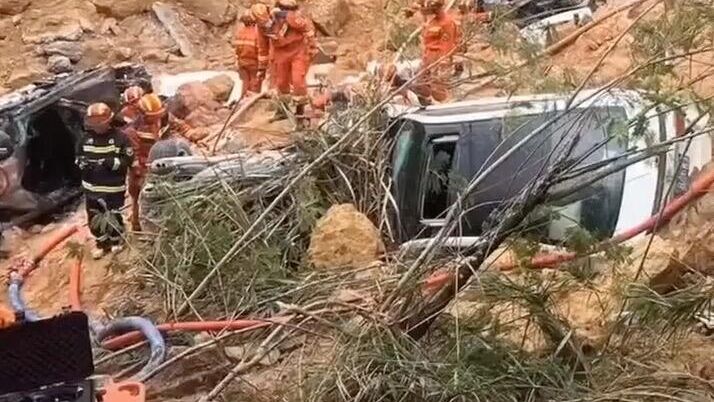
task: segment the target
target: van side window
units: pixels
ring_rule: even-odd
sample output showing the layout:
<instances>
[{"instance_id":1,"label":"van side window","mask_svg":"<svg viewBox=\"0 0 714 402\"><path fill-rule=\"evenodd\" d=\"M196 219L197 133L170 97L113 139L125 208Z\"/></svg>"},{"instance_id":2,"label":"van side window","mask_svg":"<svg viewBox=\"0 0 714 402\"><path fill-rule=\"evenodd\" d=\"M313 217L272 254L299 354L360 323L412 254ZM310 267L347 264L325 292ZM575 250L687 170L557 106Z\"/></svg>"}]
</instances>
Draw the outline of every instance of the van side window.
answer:
<instances>
[{"instance_id":1,"label":"van side window","mask_svg":"<svg viewBox=\"0 0 714 402\"><path fill-rule=\"evenodd\" d=\"M427 168L425 174L425 188L423 192L422 207L422 219L429 220L445 218L444 213L450 205L449 193L456 153L457 135L449 135L433 139L428 146L428 153Z\"/></svg>"}]
</instances>

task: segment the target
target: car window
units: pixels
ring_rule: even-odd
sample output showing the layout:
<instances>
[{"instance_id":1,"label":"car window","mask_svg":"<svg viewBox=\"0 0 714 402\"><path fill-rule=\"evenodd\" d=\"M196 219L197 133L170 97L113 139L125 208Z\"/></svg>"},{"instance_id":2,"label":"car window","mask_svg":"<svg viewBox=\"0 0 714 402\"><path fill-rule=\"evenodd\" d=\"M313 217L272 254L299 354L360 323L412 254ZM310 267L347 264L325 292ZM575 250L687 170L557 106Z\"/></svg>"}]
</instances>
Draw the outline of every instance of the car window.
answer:
<instances>
[{"instance_id":1,"label":"car window","mask_svg":"<svg viewBox=\"0 0 714 402\"><path fill-rule=\"evenodd\" d=\"M578 165L585 165L621 154L627 147L619 138L615 121L627 118L623 108L594 107L574 111L561 118L537 135L504 161L493 173L489 175L467 200L467 219L472 235L480 235L482 224L498 205L511 199L528 186L546 169L553 159L552 151L562 146L562 137L576 130L581 136L571 158L582 159ZM611 236L616 226L626 173L622 171L597 182L563 199L550 204L550 216L556 219L535 219L531 226L545 239L561 240L571 227L582 227L603 236ZM529 135L555 116L555 111L528 115L508 115L502 118L473 123L469 135L459 140L458 153L459 172L466 177L473 178L485 167L489 166Z\"/></svg>"},{"instance_id":2,"label":"car window","mask_svg":"<svg viewBox=\"0 0 714 402\"><path fill-rule=\"evenodd\" d=\"M450 204L450 198L449 196L451 183L456 156L456 148L458 137L456 133L435 138L430 141L428 145L428 151L427 168L425 174L425 188L423 192L422 205L422 219L436 219L443 218L444 213Z\"/></svg>"}]
</instances>

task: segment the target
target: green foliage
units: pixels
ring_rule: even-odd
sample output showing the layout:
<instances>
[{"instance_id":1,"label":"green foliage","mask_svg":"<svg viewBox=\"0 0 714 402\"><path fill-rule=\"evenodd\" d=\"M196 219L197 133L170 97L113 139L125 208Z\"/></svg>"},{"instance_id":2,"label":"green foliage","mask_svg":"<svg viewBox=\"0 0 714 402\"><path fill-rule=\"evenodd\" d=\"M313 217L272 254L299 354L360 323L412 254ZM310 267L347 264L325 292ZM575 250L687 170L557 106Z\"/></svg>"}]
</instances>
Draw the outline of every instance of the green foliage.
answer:
<instances>
[{"instance_id":1,"label":"green foliage","mask_svg":"<svg viewBox=\"0 0 714 402\"><path fill-rule=\"evenodd\" d=\"M694 318L700 314L711 311L714 294L714 284L699 278L694 280L688 287L676 290L663 296L641 283L631 283L626 289L626 295L628 299L626 320L630 323L647 329L662 336L670 336L678 333L691 331Z\"/></svg>"}]
</instances>

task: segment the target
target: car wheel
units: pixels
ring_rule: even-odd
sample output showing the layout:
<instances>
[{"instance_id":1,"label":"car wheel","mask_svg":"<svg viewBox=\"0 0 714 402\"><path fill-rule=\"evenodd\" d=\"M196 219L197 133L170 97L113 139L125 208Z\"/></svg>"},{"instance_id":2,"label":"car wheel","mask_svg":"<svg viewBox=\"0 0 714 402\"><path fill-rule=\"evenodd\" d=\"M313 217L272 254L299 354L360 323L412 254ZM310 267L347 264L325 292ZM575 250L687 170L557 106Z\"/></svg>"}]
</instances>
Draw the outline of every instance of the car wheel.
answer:
<instances>
[{"instance_id":1,"label":"car wheel","mask_svg":"<svg viewBox=\"0 0 714 402\"><path fill-rule=\"evenodd\" d=\"M149 165L156 160L165 158L176 157L191 156L192 152L189 144L185 140L177 139L168 139L164 140L160 140L153 145L149 153L148 160Z\"/></svg>"}]
</instances>

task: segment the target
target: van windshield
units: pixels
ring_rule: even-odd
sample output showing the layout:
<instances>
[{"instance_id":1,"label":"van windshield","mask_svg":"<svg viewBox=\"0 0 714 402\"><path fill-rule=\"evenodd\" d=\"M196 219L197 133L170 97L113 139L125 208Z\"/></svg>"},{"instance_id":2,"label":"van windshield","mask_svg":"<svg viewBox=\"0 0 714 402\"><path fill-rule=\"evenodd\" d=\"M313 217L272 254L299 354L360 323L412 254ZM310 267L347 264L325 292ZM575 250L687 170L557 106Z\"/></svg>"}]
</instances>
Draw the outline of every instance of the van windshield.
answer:
<instances>
[{"instance_id":1,"label":"van windshield","mask_svg":"<svg viewBox=\"0 0 714 402\"><path fill-rule=\"evenodd\" d=\"M576 130L581 136L571 157L579 161L579 166L587 165L622 154L627 146L623 129L627 116L622 107L591 107L577 110L559 118L504 161L467 199L468 209L461 235L476 236L481 234L483 223L498 205L511 199L532 183L550 163L552 151L562 145L562 138ZM482 169L491 165L523 139L557 115L555 111L536 114L519 114L462 124L459 133L453 133L453 124L448 128L437 125L425 125L426 137L424 146L419 147L424 154L419 189L420 218L423 225L436 226L458 194ZM625 171L620 171L563 198L552 201L528 220L529 229L545 241L563 240L572 228L580 227L600 237L608 237L613 234L617 224L625 181ZM396 170L405 163L401 147L406 145L401 134L396 149L398 165ZM410 125L407 131L414 130ZM418 195L412 192L409 197Z\"/></svg>"}]
</instances>

